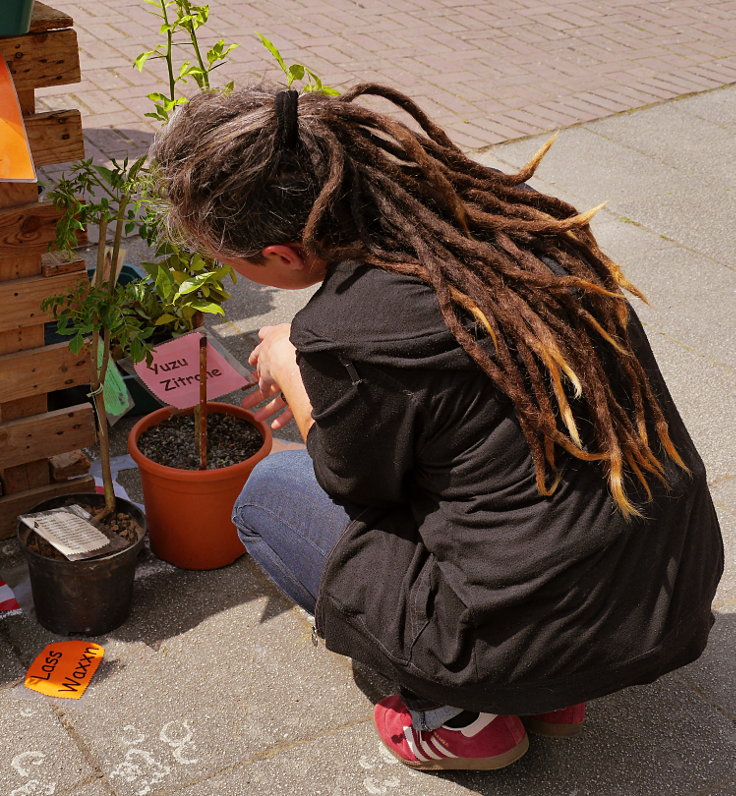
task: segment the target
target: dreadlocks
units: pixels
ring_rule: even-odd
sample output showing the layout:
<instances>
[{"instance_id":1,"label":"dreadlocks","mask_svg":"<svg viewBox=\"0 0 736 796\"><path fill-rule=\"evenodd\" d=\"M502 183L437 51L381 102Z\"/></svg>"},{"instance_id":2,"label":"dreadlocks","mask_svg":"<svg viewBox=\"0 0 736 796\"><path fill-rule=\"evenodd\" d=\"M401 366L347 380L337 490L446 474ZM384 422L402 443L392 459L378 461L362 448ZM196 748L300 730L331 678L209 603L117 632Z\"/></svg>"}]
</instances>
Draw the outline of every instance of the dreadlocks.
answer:
<instances>
[{"instance_id":1,"label":"dreadlocks","mask_svg":"<svg viewBox=\"0 0 736 796\"><path fill-rule=\"evenodd\" d=\"M168 222L198 245L257 262L262 248L273 243L301 242L306 253L332 262L354 260L422 279L434 288L445 323L465 351L513 403L534 464L539 492L550 495L563 474L557 455L559 449L581 460L601 462L614 501L627 518L642 514L630 495L632 483L650 500L652 475L666 486L664 454L687 470L671 441L663 413L628 339L628 307L622 289L644 298L598 246L588 224L596 209L580 214L572 206L524 186L553 141L548 142L517 175L503 174L469 159L408 97L387 87L361 83L338 98L306 93L293 102L294 134L286 146L274 92L258 88L198 96L181 108L153 147L170 207ZM421 132L353 101L362 95L377 95L395 104L413 118ZM658 457L648 436L648 421L659 439ZM481 344L486 335L494 342L493 355Z\"/></svg>"}]
</instances>

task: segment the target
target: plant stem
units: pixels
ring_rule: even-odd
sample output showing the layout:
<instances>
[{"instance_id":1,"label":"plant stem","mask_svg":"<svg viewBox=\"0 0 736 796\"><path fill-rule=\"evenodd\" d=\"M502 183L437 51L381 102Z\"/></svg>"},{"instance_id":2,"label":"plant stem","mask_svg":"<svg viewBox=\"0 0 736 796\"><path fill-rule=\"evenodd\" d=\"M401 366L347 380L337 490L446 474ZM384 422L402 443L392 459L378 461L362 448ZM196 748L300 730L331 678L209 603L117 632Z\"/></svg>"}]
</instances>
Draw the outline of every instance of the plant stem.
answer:
<instances>
[{"instance_id":1,"label":"plant stem","mask_svg":"<svg viewBox=\"0 0 736 796\"><path fill-rule=\"evenodd\" d=\"M189 30L192 43L199 65L202 70L202 83L204 84L199 86L200 90L210 90L209 75L209 71L205 65L202 57L195 29L193 23L189 29Z\"/></svg>"},{"instance_id":2,"label":"plant stem","mask_svg":"<svg viewBox=\"0 0 736 796\"><path fill-rule=\"evenodd\" d=\"M98 289L102 287L104 274L105 252L105 245L108 222L103 216L98 223L98 244L96 262L96 268L94 276L94 287ZM95 358L95 368L97 360Z\"/></svg>"},{"instance_id":3,"label":"plant stem","mask_svg":"<svg viewBox=\"0 0 736 796\"><path fill-rule=\"evenodd\" d=\"M174 101L175 97L175 79L173 69L173 61L172 52L173 36L172 29L167 29L167 46L165 58L167 64L167 68L169 80L170 101ZM161 9L165 25L169 25L167 9L167 0L160 0Z\"/></svg>"},{"instance_id":4,"label":"plant stem","mask_svg":"<svg viewBox=\"0 0 736 796\"><path fill-rule=\"evenodd\" d=\"M198 420L199 426L199 451L200 463L199 468L203 470L207 469L207 337L201 334L199 344L199 363L200 367L199 414Z\"/></svg>"},{"instance_id":5,"label":"plant stem","mask_svg":"<svg viewBox=\"0 0 736 796\"><path fill-rule=\"evenodd\" d=\"M98 427L101 471L105 500L105 516L115 511L115 497L111 469L110 445L107 419L103 392L99 382L93 386L94 392L94 403L98 421Z\"/></svg>"}]
</instances>

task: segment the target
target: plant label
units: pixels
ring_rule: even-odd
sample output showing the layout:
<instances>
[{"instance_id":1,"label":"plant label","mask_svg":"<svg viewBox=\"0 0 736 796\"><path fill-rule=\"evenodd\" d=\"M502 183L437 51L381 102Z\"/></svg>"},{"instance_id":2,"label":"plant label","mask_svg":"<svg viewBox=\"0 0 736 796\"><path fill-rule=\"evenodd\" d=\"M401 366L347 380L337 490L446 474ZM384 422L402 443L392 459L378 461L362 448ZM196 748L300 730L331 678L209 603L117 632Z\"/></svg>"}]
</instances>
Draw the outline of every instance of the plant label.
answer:
<instances>
[{"instance_id":1,"label":"plant label","mask_svg":"<svg viewBox=\"0 0 736 796\"><path fill-rule=\"evenodd\" d=\"M153 357L150 366L144 361L134 364L135 372L149 390L162 402L180 409L191 408L199 403L200 359L199 342L202 336L198 331L174 339L154 348ZM240 372L213 346L212 341L208 338L207 347L207 399L211 400L250 384L248 377Z\"/></svg>"},{"instance_id":2,"label":"plant label","mask_svg":"<svg viewBox=\"0 0 736 796\"><path fill-rule=\"evenodd\" d=\"M68 507L64 507L18 516L22 521L58 550L68 559L72 561L97 556L111 548L111 540L88 521L91 516L77 505Z\"/></svg>"},{"instance_id":3,"label":"plant label","mask_svg":"<svg viewBox=\"0 0 736 796\"><path fill-rule=\"evenodd\" d=\"M121 418L133 405L133 401L120 371L113 360L109 360L103 387L103 397L106 414L111 425ZM101 346L98 350L98 368L102 365L103 350Z\"/></svg>"},{"instance_id":4,"label":"plant label","mask_svg":"<svg viewBox=\"0 0 736 796\"><path fill-rule=\"evenodd\" d=\"M82 696L96 671L104 655L104 648L98 644L86 641L70 640L49 644L36 658L28 669L25 680L25 686L48 696L77 699Z\"/></svg>"}]
</instances>

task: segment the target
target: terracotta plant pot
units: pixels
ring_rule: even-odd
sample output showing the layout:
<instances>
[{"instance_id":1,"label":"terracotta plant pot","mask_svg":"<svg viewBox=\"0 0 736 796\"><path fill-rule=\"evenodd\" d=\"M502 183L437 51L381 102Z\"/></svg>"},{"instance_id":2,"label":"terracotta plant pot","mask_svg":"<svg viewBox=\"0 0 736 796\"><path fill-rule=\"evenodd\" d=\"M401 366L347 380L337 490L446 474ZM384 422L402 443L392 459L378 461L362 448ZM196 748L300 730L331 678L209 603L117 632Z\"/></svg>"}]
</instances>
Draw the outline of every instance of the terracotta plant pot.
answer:
<instances>
[{"instance_id":1,"label":"terracotta plant pot","mask_svg":"<svg viewBox=\"0 0 736 796\"><path fill-rule=\"evenodd\" d=\"M141 527L141 533L136 542L126 548L97 558L74 561L50 559L28 548L27 541L33 531L21 521L18 525L18 539L28 565L36 618L42 626L60 635L98 635L106 633L122 624L129 614L137 559L145 538L145 517L137 506L121 498L116 498L116 511L131 515ZM104 505L104 495L96 493L81 493L47 499L33 508L33 512L57 508L73 497L77 502L99 506Z\"/></svg>"},{"instance_id":2,"label":"terracotta plant pot","mask_svg":"<svg viewBox=\"0 0 736 796\"><path fill-rule=\"evenodd\" d=\"M233 505L254 466L270 452L272 444L271 428L241 407L223 403L208 402L208 413L226 413L245 419L258 429L264 441L259 451L248 459L224 468L208 470L186 470L158 464L145 456L137 445L143 432L169 418L176 411L167 406L142 418L131 429L128 439L128 450L140 470L151 550L160 558L184 569L202 570L218 568L230 564L246 552L231 520Z\"/></svg>"}]
</instances>

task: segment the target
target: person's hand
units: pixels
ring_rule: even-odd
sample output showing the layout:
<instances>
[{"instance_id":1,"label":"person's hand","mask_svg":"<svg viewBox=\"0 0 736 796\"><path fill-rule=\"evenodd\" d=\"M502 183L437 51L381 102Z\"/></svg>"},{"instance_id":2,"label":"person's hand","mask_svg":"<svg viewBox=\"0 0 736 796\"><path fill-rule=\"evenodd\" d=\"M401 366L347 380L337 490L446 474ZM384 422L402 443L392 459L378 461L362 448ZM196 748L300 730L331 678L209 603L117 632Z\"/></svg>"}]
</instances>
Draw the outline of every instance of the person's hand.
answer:
<instances>
[{"instance_id":1,"label":"person's hand","mask_svg":"<svg viewBox=\"0 0 736 796\"><path fill-rule=\"evenodd\" d=\"M260 329L258 335L261 341L249 356L249 364L255 368L255 377L257 381L257 388L247 395L241 405L248 410L265 400L272 399L254 414L257 419L266 420L272 417L271 427L275 430L282 428L292 419L293 415L282 392L282 385L292 383L294 378L301 379L296 361L296 350L289 340L290 324L285 323L273 326L267 326Z\"/></svg>"}]
</instances>

